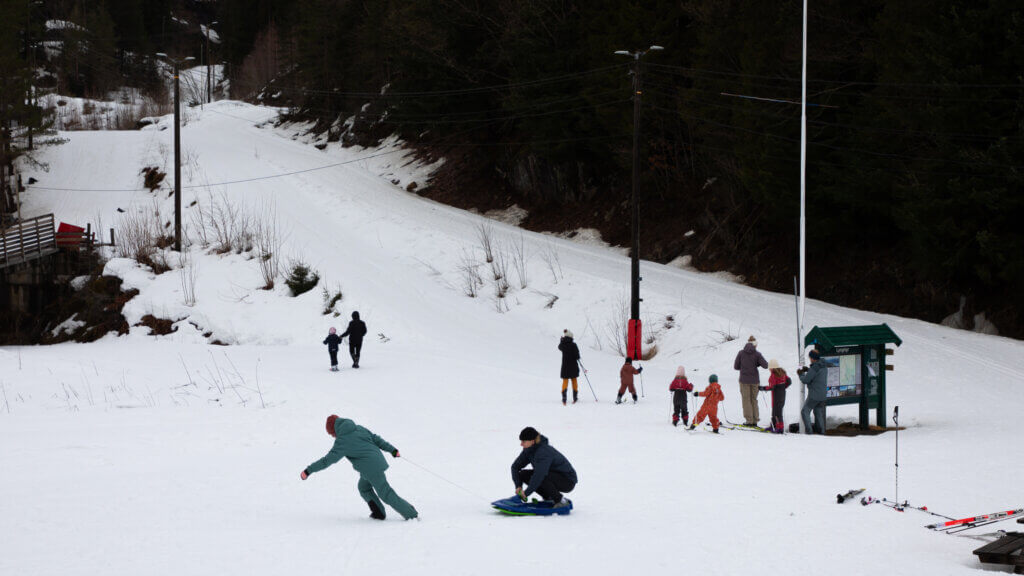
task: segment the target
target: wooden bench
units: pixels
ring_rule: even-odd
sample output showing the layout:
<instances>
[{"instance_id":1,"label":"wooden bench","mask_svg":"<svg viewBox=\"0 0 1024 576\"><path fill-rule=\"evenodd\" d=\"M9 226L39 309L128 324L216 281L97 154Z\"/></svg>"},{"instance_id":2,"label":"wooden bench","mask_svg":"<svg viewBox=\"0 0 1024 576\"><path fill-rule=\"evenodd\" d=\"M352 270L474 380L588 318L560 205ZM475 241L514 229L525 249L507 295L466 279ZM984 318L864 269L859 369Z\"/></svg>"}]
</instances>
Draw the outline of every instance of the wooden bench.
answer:
<instances>
[{"instance_id":1,"label":"wooden bench","mask_svg":"<svg viewBox=\"0 0 1024 576\"><path fill-rule=\"evenodd\" d=\"M985 563L1000 564L1014 566L1014 574L1024 574L1024 533L1016 532L1010 532L998 540L976 549L973 553L978 556L980 562Z\"/></svg>"}]
</instances>

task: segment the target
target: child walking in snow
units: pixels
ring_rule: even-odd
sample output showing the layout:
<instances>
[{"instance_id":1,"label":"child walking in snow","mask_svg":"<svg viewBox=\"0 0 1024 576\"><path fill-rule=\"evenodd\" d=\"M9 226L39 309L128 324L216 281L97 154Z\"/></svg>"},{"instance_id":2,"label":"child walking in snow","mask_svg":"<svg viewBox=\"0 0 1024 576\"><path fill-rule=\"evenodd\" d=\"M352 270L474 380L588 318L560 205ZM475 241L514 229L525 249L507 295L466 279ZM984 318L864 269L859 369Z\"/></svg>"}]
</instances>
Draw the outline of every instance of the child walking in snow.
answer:
<instances>
[{"instance_id":1,"label":"child walking in snow","mask_svg":"<svg viewBox=\"0 0 1024 576\"><path fill-rule=\"evenodd\" d=\"M724 395L718 383L718 379L717 375L713 374L709 376L709 383L705 390L701 392L694 391L694 395L705 399L702 405L689 428L691 430L695 429L697 425L701 424L706 416L712 425L714 433L718 433L720 423L717 417L717 411L719 402L724 400Z\"/></svg>"},{"instance_id":2,"label":"child walking in snow","mask_svg":"<svg viewBox=\"0 0 1024 576\"><path fill-rule=\"evenodd\" d=\"M337 352L338 354L339 345L342 340L337 334L336 327L331 327L329 330L329 335L323 342L323 344L327 345L331 363L330 371L338 371Z\"/></svg>"},{"instance_id":3,"label":"child walking in snow","mask_svg":"<svg viewBox=\"0 0 1024 576\"><path fill-rule=\"evenodd\" d=\"M617 394L616 404L621 404L624 393L628 390L632 397L634 404L637 402L638 398L634 384L633 376L642 372L643 368L636 368L632 366L632 357L626 357L624 364L620 370L620 387Z\"/></svg>"},{"instance_id":4,"label":"child walking in snow","mask_svg":"<svg viewBox=\"0 0 1024 576\"><path fill-rule=\"evenodd\" d=\"M770 378L767 386L759 387L763 391L771 391L772 395L772 405L771 428L774 433L782 434L784 430L783 411L786 395L786 389L791 385L791 380L787 375L784 369L780 367L777 359L771 359L769 363Z\"/></svg>"},{"instance_id":5,"label":"child walking in snow","mask_svg":"<svg viewBox=\"0 0 1024 576\"><path fill-rule=\"evenodd\" d=\"M673 404L672 425L677 426L681 415L684 426L688 425L689 414L687 409L688 399L688 393L693 390L694 386L688 381L685 375L685 368L679 365L674 379L670 385L669 389L673 395Z\"/></svg>"}]
</instances>

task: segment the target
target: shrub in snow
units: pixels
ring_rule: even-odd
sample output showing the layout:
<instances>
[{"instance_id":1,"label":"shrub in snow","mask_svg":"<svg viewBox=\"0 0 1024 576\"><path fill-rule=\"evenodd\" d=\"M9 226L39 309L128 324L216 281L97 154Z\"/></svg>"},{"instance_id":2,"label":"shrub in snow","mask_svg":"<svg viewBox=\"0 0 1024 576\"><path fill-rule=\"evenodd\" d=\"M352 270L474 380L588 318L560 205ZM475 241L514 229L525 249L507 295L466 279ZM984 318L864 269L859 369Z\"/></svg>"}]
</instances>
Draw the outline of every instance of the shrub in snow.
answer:
<instances>
[{"instance_id":1,"label":"shrub in snow","mask_svg":"<svg viewBox=\"0 0 1024 576\"><path fill-rule=\"evenodd\" d=\"M333 292L329 290L325 285L322 289L322 295L324 307L323 310L323 315L327 315L333 312L336 317L340 314L334 310L335 305L342 300L343 296L340 286Z\"/></svg>"},{"instance_id":2,"label":"shrub in snow","mask_svg":"<svg viewBox=\"0 0 1024 576\"><path fill-rule=\"evenodd\" d=\"M294 296L300 295L313 289L318 283L320 278L317 272L301 262L297 262L292 265L288 275L285 281Z\"/></svg>"}]
</instances>

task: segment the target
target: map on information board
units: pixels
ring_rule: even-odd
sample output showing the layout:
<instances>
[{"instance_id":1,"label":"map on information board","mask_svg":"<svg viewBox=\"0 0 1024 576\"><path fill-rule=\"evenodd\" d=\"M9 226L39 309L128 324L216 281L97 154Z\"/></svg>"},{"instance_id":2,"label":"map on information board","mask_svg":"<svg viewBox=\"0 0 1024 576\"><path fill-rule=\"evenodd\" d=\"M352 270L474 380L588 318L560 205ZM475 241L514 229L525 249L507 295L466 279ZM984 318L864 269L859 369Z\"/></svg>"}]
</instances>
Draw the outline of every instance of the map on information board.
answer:
<instances>
[{"instance_id":1,"label":"map on information board","mask_svg":"<svg viewBox=\"0 0 1024 576\"><path fill-rule=\"evenodd\" d=\"M828 367L827 389L826 398L856 397L862 395L861 366L861 354L846 354L844 355L822 357L821 361L825 362Z\"/></svg>"}]
</instances>

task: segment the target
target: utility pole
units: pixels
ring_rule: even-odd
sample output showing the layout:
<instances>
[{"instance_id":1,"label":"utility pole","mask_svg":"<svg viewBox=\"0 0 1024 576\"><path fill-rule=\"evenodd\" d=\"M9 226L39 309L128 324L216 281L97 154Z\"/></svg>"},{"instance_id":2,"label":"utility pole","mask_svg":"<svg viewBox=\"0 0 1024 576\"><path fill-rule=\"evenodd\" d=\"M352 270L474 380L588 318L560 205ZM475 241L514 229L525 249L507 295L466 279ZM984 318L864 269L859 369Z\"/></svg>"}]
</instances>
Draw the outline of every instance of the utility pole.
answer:
<instances>
[{"instance_id":1,"label":"utility pole","mask_svg":"<svg viewBox=\"0 0 1024 576\"><path fill-rule=\"evenodd\" d=\"M652 45L646 50L638 50L631 52L624 50L616 51L615 55L623 55L633 58L632 66L634 115L631 204L632 212L631 306L631 315L628 323L626 356L638 360L642 358L642 324L639 317L640 304L639 285L641 278L639 272L639 206L638 195L640 164L639 158L641 99L642 95L640 58L648 52L664 50L662 46Z\"/></svg>"},{"instance_id":2,"label":"utility pole","mask_svg":"<svg viewBox=\"0 0 1024 576\"><path fill-rule=\"evenodd\" d=\"M215 21L206 26L206 49L205 53L207 69L207 103L212 102L212 92L211 69L210 44L210 36L212 32L212 26L219 23Z\"/></svg>"},{"instance_id":3,"label":"utility pole","mask_svg":"<svg viewBox=\"0 0 1024 576\"><path fill-rule=\"evenodd\" d=\"M180 134L180 107L179 74L180 64L195 59L191 56L183 59L172 59L163 53L157 53L157 56L165 58L173 65L174 93L174 120L175 124L174 139L175 173L174 177L175 185L174 195L175 199L175 250L181 252L181 199Z\"/></svg>"}]
</instances>

